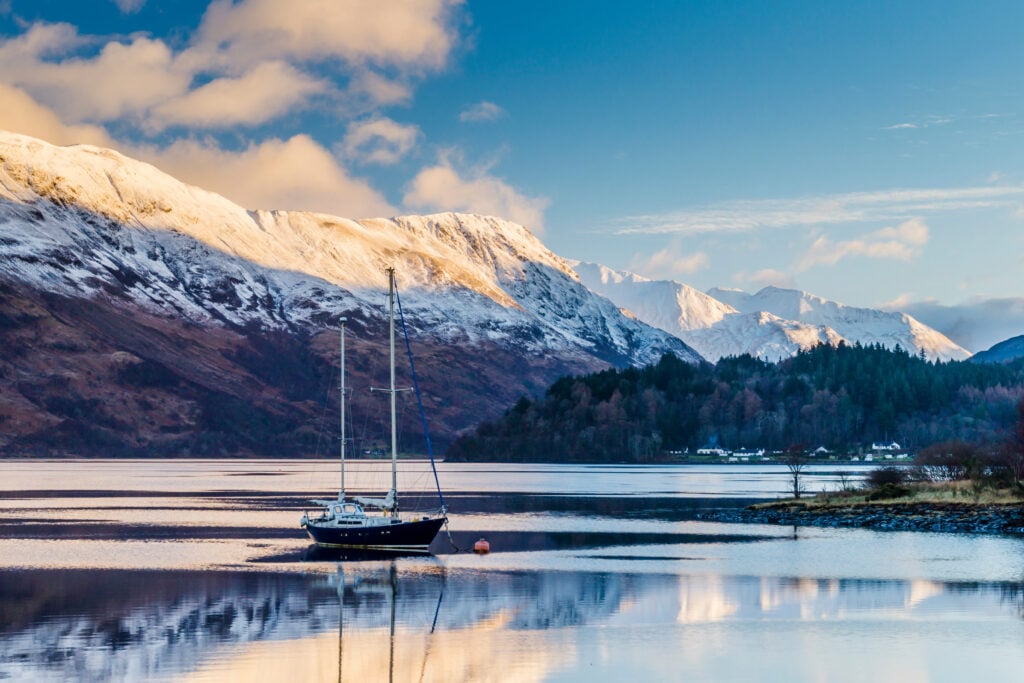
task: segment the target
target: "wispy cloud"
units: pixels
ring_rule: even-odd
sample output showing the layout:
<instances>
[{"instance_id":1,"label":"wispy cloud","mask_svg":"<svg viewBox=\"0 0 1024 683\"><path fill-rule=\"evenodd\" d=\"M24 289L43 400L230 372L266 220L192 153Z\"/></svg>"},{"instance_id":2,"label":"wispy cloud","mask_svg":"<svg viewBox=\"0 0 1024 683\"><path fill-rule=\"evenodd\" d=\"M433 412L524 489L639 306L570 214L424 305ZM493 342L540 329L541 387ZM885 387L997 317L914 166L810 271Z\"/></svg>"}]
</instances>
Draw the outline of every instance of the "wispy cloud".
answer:
<instances>
[{"instance_id":1,"label":"wispy cloud","mask_svg":"<svg viewBox=\"0 0 1024 683\"><path fill-rule=\"evenodd\" d=\"M616 234L673 234L690 235L719 232L747 232L761 229L878 221L896 221L965 209L1016 205L1024 195L1024 186L1016 185L933 189L899 189L870 192L860 192L800 198L732 201L676 212L625 217L612 222Z\"/></svg>"},{"instance_id":2,"label":"wispy cloud","mask_svg":"<svg viewBox=\"0 0 1024 683\"><path fill-rule=\"evenodd\" d=\"M883 126L882 130L924 129L939 126L944 126L958 121L969 120L975 120L993 117L994 115L978 115L962 117L956 117L944 114L940 115L931 114L920 117L916 120L900 122L892 125Z\"/></svg>"},{"instance_id":3,"label":"wispy cloud","mask_svg":"<svg viewBox=\"0 0 1024 683\"><path fill-rule=\"evenodd\" d=\"M890 227L868 233L856 239L850 240L834 241L823 235L814 240L810 248L798 262L797 269L803 271L819 265L834 265L840 261L852 256L859 256L876 259L910 260L918 255L929 239L929 229L921 219L913 218L895 227Z\"/></svg>"},{"instance_id":4,"label":"wispy cloud","mask_svg":"<svg viewBox=\"0 0 1024 683\"><path fill-rule=\"evenodd\" d=\"M495 121L506 114L505 110L497 104L487 101L482 101L471 105L460 112L458 121L474 123Z\"/></svg>"},{"instance_id":5,"label":"wispy cloud","mask_svg":"<svg viewBox=\"0 0 1024 683\"><path fill-rule=\"evenodd\" d=\"M146 3L146 0L113 0L114 2L123 13L128 14L138 13Z\"/></svg>"}]
</instances>

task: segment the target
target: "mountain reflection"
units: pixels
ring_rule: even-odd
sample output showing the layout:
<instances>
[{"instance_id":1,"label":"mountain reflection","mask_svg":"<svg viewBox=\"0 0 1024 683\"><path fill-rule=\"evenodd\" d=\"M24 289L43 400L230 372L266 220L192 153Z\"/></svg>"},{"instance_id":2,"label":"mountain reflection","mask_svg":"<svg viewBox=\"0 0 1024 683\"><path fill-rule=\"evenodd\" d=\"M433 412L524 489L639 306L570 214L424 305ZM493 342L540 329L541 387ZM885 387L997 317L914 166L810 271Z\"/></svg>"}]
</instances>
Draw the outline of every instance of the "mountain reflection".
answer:
<instances>
[{"instance_id":1,"label":"mountain reflection","mask_svg":"<svg viewBox=\"0 0 1024 683\"><path fill-rule=\"evenodd\" d=\"M958 615L964 602L994 613L1022 613L1020 586L1003 584L952 584L924 581L888 581L569 572L450 572L436 558L319 566L327 573L54 571L0 573L0 679L127 680L165 678L192 680L538 681L577 662L592 645L587 629L666 632L682 626L724 622L926 619Z\"/></svg>"}]
</instances>

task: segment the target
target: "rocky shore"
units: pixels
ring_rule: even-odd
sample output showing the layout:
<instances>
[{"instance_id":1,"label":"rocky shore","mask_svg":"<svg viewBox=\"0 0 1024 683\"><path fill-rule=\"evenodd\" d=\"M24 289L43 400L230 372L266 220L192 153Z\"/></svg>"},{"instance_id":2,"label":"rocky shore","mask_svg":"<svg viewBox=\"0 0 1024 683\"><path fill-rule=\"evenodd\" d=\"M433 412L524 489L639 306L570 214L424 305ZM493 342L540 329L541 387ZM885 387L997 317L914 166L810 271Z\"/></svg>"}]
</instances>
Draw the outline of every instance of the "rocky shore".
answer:
<instances>
[{"instance_id":1,"label":"rocky shore","mask_svg":"<svg viewBox=\"0 0 1024 683\"><path fill-rule=\"evenodd\" d=\"M699 517L707 520L738 523L845 528L863 528L888 531L924 531L950 533L994 534L1024 534L1024 504L926 503L922 502L838 504L828 505L810 505L794 502L753 506L737 510L725 510L701 513Z\"/></svg>"}]
</instances>

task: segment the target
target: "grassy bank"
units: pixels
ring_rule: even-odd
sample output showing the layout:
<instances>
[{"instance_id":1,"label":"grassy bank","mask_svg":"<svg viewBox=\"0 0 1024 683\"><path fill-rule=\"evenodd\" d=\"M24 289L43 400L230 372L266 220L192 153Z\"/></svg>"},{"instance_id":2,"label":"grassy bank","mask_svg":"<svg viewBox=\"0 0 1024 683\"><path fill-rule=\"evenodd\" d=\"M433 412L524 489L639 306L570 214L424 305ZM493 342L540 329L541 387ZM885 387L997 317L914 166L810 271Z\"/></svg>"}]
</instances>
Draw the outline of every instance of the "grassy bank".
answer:
<instances>
[{"instance_id":1,"label":"grassy bank","mask_svg":"<svg viewBox=\"0 0 1024 683\"><path fill-rule=\"evenodd\" d=\"M780 500L752 505L742 510L722 511L701 517L715 521L807 527L858 528L886 531L1024 535L1024 498L1019 490L981 486L967 482L924 483L915 482L896 485L886 485L876 489L826 492L813 496Z\"/></svg>"},{"instance_id":2,"label":"grassy bank","mask_svg":"<svg viewBox=\"0 0 1024 683\"><path fill-rule=\"evenodd\" d=\"M815 495L784 499L753 505L751 509L794 508L804 508L808 510L822 510L860 506L905 505L909 503L945 505L952 504L969 506L1016 505L1024 504L1024 491L1007 487L997 488L968 481L948 482L911 482L899 484L888 484L881 487L822 492Z\"/></svg>"}]
</instances>

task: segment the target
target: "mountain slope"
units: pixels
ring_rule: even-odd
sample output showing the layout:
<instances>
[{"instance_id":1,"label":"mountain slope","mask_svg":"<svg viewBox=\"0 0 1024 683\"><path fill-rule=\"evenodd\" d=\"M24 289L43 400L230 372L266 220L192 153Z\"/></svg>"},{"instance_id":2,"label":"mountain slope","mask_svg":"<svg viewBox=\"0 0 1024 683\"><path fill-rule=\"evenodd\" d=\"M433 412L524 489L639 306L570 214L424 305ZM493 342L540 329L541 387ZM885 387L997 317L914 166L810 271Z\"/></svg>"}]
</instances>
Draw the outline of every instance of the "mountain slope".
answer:
<instances>
[{"instance_id":1,"label":"mountain slope","mask_svg":"<svg viewBox=\"0 0 1024 683\"><path fill-rule=\"evenodd\" d=\"M1003 341L982 352L975 354L971 359L972 362L983 363L1006 363L1024 357L1024 335L1020 335Z\"/></svg>"},{"instance_id":2,"label":"mountain slope","mask_svg":"<svg viewBox=\"0 0 1024 683\"><path fill-rule=\"evenodd\" d=\"M7 348L21 349L0 359L0 423L10 426L0 446L30 451L38 443L60 450L59 430L88 434L87 442L120 451L209 452L255 451L300 452L321 437L316 424L333 370L338 318L350 318L353 386L374 382L384 361L384 266L396 266L404 313L417 345L420 376L440 443L485 417L495 415L522 394L540 391L557 376L617 365L649 363L669 351L694 363L700 358L675 337L622 315L613 304L586 289L566 262L546 249L526 228L497 218L451 214L356 221L312 213L247 211L216 195L184 184L149 166L108 150L85 146L61 148L24 136L0 133L0 331ZM353 409L375 412L376 400L361 395Z\"/></svg>"}]
</instances>

